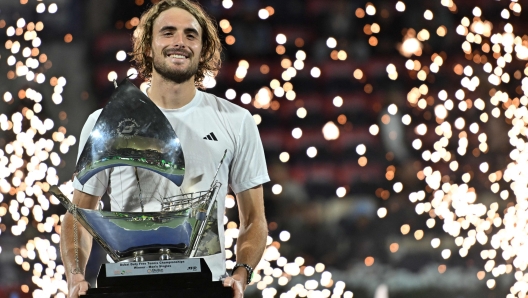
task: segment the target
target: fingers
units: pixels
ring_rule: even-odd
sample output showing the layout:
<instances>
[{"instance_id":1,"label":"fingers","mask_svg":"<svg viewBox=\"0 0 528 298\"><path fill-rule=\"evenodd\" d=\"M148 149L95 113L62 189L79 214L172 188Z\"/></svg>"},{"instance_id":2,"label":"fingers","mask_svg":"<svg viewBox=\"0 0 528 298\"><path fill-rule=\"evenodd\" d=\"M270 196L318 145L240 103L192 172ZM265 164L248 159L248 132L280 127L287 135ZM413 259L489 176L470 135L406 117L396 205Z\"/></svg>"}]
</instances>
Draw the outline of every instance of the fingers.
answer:
<instances>
[{"instance_id":1,"label":"fingers","mask_svg":"<svg viewBox=\"0 0 528 298\"><path fill-rule=\"evenodd\" d=\"M223 281L224 288L225 287L231 287L233 290L233 297L236 298L243 298L243 286L242 282L235 279L231 277L226 277Z\"/></svg>"},{"instance_id":2,"label":"fingers","mask_svg":"<svg viewBox=\"0 0 528 298\"><path fill-rule=\"evenodd\" d=\"M243 298L243 288L241 283L237 281L233 286L234 292L234 298Z\"/></svg>"},{"instance_id":3,"label":"fingers","mask_svg":"<svg viewBox=\"0 0 528 298\"><path fill-rule=\"evenodd\" d=\"M232 296L235 298L243 298L243 292L241 287L240 286L238 287L233 286L234 295Z\"/></svg>"},{"instance_id":4,"label":"fingers","mask_svg":"<svg viewBox=\"0 0 528 298\"><path fill-rule=\"evenodd\" d=\"M78 291L79 291L78 286L79 285L77 285L73 287L69 290L68 297L69 298L77 298L79 296Z\"/></svg>"},{"instance_id":5,"label":"fingers","mask_svg":"<svg viewBox=\"0 0 528 298\"><path fill-rule=\"evenodd\" d=\"M89 287L88 282L84 281L83 280L80 284L79 282L79 295L86 295L86 293Z\"/></svg>"},{"instance_id":6,"label":"fingers","mask_svg":"<svg viewBox=\"0 0 528 298\"><path fill-rule=\"evenodd\" d=\"M70 290L68 297L71 298L78 298L80 294L81 295L86 295L86 293L89 287L89 285L87 281L82 281L78 283Z\"/></svg>"},{"instance_id":7,"label":"fingers","mask_svg":"<svg viewBox=\"0 0 528 298\"><path fill-rule=\"evenodd\" d=\"M80 288L78 294L81 295L85 295L87 290L87 287L86 289L82 288Z\"/></svg>"},{"instance_id":8,"label":"fingers","mask_svg":"<svg viewBox=\"0 0 528 298\"><path fill-rule=\"evenodd\" d=\"M78 287L76 286L70 289L68 294L68 298L78 298L79 294L78 291Z\"/></svg>"},{"instance_id":9,"label":"fingers","mask_svg":"<svg viewBox=\"0 0 528 298\"><path fill-rule=\"evenodd\" d=\"M225 287L232 287L234 283L234 279L231 277L226 277L223 281L224 288Z\"/></svg>"}]
</instances>

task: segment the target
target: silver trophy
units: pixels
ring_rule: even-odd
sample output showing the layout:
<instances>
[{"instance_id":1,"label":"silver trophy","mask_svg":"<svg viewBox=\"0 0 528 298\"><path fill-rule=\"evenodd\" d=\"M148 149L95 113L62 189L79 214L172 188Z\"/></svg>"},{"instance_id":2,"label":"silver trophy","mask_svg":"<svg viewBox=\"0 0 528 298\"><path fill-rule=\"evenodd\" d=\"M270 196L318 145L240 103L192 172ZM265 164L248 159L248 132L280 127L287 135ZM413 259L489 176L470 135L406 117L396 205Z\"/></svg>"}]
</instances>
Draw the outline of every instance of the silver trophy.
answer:
<instances>
[{"instance_id":1,"label":"silver trophy","mask_svg":"<svg viewBox=\"0 0 528 298\"><path fill-rule=\"evenodd\" d=\"M187 286L202 280L211 282L211 274L204 261L195 258L221 253L220 241L218 234L217 207L217 196L221 183L216 180L216 175L225 157L225 152L209 189L201 192L187 193L161 199L159 212L131 212L92 210L77 208L55 185L49 190L74 217L74 226L78 222L86 229L116 263L103 266L97 280L99 287L106 286L105 293L114 296L126 287L129 291L132 287L130 278L142 276L141 281L146 282L145 276L157 275L156 281L162 275L178 275L179 280L186 280ZM146 169L160 174L178 186L182 183L185 171L185 163L181 144L170 123L156 105L130 81L126 79L115 89L110 100L101 113L89 137L77 163L75 175L82 185L98 172L111 167L122 166L129 166ZM205 273L201 278L196 275L184 277L184 273L197 273L197 271ZM165 282L151 291L157 291L155 295L162 294L159 290L164 288ZM94 298L102 292L91 289ZM139 199L143 211L143 204L140 194ZM131 277L127 280L122 279L124 275ZM143 291L140 295L147 295L142 286ZM216 298L220 292L214 290ZM116 286L118 290L108 290Z\"/></svg>"}]
</instances>

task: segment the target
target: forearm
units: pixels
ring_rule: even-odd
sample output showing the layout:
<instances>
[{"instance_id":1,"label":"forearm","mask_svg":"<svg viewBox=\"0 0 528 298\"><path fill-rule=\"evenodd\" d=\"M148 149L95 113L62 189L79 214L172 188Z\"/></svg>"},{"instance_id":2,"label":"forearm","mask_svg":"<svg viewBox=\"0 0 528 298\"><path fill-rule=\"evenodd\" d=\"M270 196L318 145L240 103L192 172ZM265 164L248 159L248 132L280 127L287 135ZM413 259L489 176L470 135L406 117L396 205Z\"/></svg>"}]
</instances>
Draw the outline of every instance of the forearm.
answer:
<instances>
[{"instance_id":1,"label":"forearm","mask_svg":"<svg viewBox=\"0 0 528 298\"><path fill-rule=\"evenodd\" d=\"M236 259L237 263L247 264L253 268L257 266L263 254L265 248L267 236L268 233L266 220L262 215L262 218L256 219L249 223L241 223L237 244L237 254Z\"/></svg>"},{"instance_id":2,"label":"forearm","mask_svg":"<svg viewBox=\"0 0 528 298\"><path fill-rule=\"evenodd\" d=\"M244 191L237 194L237 198L239 213L240 225L236 253L237 254L236 261L237 263L249 265L254 270L260 261L264 251L268 234L267 227L267 223L265 218L262 186L260 185ZM239 291L243 292L246 286L248 278L248 271L243 267L238 267L233 273L232 279L237 281L237 287ZM243 297L236 295L234 297Z\"/></svg>"},{"instance_id":3,"label":"forearm","mask_svg":"<svg viewBox=\"0 0 528 298\"><path fill-rule=\"evenodd\" d=\"M263 217L248 223L241 223L237 242L236 257L236 263L246 264L255 269L262 257L265 248L267 235L267 224L265 218ZM238 267L233 273L233 277L236 277L241 283L241 288L243 292L247 285L248 275L248 271L243 267Z\"/></svg>"},{"instance_id":4,"label":"forearm","mask_svg":"<svg viewBox=\"0 0 528 298\"><path fill-rule=\"evenodd\" d=\"M61 251L61 256L64 266L65 266L66 276L68 283L72 283L73 277L72 270L78 267L81 271L83 277L84 279L85 269L92 246L92 237L83 227L79 222L77 222L78 254L76 258L74 235L74 221L72 213L66 212L61 228L61 239L60 243Z\"/></svg>"}]
</instances>

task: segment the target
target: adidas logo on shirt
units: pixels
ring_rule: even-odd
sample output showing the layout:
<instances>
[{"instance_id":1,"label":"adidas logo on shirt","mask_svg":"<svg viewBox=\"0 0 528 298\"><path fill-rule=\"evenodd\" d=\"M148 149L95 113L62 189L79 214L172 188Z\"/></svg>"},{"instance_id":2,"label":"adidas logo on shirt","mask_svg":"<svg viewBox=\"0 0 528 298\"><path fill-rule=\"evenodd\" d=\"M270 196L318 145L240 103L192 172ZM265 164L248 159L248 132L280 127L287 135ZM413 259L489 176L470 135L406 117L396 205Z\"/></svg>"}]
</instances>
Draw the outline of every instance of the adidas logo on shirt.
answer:
<instances>
[{"instance_id":1,"label":"adidas logo on shirt","mask_svg":"<svg viewBox=\"0 0 528 298\"><path fill-rule=\"evenodd\" d=\"M218 140L212 131L211 133L204 137L203 139L209 140L218 141Z\"/></svg>"}]
</instances>

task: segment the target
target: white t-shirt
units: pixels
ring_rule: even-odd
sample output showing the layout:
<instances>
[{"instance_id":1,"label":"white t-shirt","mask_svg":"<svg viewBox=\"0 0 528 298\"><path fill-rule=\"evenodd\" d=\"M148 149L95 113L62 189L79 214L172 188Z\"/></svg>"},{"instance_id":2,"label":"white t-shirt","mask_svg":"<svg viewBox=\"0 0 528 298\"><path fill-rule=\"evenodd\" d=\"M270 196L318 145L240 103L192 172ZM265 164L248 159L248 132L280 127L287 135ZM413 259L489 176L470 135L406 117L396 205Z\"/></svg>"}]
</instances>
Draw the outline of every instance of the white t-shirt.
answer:
<instances>
[{"instance_id":1,"label":"white t-shirt","mask_svg":"<svg viewBox=\"0 0 528 298\"><path fill-rule=\"evenodd\" d=\"M154 172L137 168L140 181L150 181L140 184L145 211L160 211L159 199L181 194L208 190L213 182L214 175L226 148L228 152L218 173L217 180L222 183L217 197L218 207L218 223L221 247L221 253L204 257L212 272L213 280L218 280L226 273L223 221L225 206L225 199L228 184L236 194L269 181L263 149L257 127L251 115L247 110L214 95L197 90L195 96L190 103L179 109L161 109L173 127L181 143L185 161L185 177L180 188L164 177ZM111 210L133 212L141 211L140 200L126 198L137 198L139 193L134 167L123 166L103 170L95 175L83 185L75 178L73 184L76 189L95 196L102 196L106 191L111 199ZM78 159L101 112L97 110L89 116L84 126L80 137Z\"/></svg>"}]
</instances>

